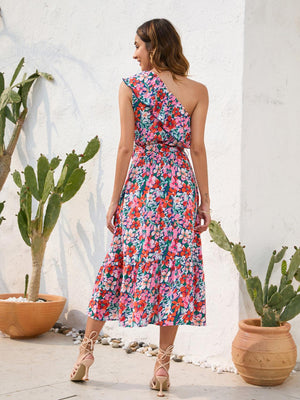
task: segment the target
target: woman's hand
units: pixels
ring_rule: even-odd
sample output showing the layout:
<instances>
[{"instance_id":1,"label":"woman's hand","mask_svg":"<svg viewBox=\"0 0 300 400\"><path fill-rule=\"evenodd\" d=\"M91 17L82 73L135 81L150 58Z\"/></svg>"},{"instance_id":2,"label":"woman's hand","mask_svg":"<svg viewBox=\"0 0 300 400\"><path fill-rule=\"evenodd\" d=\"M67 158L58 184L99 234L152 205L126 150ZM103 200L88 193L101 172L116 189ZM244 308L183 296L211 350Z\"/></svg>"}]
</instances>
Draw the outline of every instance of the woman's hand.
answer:
<instances>
[{"instance_id":1,"label":"woman's hand","mask_svg":"<svg viewBox=\"0 0 300 400\"><path fill-rule=\"evenodd\" d=\"M203 204L202 204L198 207L197 211L197 215L195 229L197 231L200 233L206 231L211 221L210 210L209 205ZM204 220L204 223L201 223L202 220Z\"/></svg>"},{"instance_id":2,"label":"woman's hand","mask_svg":"<svg viewBox=\"0 0 300 400\"><path fill-rule=\"evenodd\" d=\"M118 203L111 203L108 209L106 216L106 224L108 229L114 234L115 232L115 225L114 227L115 221L115 217L113 223L112 224L112 220L115 214L116 210L118 206Z\"/></svg>"}]
</instances>

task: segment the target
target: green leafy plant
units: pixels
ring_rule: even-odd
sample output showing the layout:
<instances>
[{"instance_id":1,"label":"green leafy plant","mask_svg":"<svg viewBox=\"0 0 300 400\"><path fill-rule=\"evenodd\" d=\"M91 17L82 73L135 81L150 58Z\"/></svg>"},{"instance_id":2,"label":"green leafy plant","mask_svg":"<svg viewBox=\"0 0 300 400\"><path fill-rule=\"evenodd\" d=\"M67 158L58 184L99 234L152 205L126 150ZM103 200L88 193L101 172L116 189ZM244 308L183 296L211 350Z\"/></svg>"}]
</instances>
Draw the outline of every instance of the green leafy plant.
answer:
<instances>
[{"instance_id":1,"label":"green leafy plant","mask_svg":"<svg viewBox=\"0 0 300 400\"><path fill-rule=\"evenodd\" d=\"M11 161L12 156L28 111L27 104L27 100L30 89L34 82L41 76L51 81L53 80L52 75L38 71L38 70L27 78L27 73L24 74L21 82L14 83L24 64L24 58L22 58L19 63L12 77L9 86L5 89L4 73L0 72L0 192L4 184L10 171ZM7 148L5 145L5 136L6 120L8 120L15 125L13 132L8 142Z\"/></svg>"},{"instance_id":2,"label":"green leafy plant","mask_svg":"<svg viewBox=\"0 0 300 400\"><path fill-rule=\"evenodd\" d=\"M300 248L294 247L295 251L290 260L289 267L283 258L288 247L284 245L278 253L274 250L269 263L263 287L258 276L252 276L252 272L248 268L243 247L240 243L234 244L228 239L219 222L212 220L209 226L209 232L213 242L223 249L230 252L234 262L242 278L245 280L247 289L256 311L261 318L262 326L267 327L271 327L280 326L282 322L290 320L300 313L300 285L296 291L292 284L293 279L300 281ZM271 275L273 271L275 264L281 262L281 278L279 286L275 285L269 285Z\"/></svg>"},{"instance_id":3,"label":"green leafy plant","mask_svg":"<svg viewBox=\"0 0 300 400\"><path fill-rule=\"evenodd\" d=\"M59 157L55 157L50 161L42 154L37 161L37 174L31 165L27 165L24 171L25 180L23 183L20 172L16 171L12 174L15 183L21 189L18 193L20 200L20 209L18 215L18 224L21 235L26 244L31 247L32 263L32 274L30 280L28 292L28 301L37 301L39 292L41 271L47 242L55 226L59 216L62 204L71 199L79 190L85 179L85 171L80 165L93 158L100 148L100 141L96 135L88 144L83 154L77 155L74 150L68 154L64 162L59 179L55 186L54 179L54 172L60 163ZM32 201L36 200L38 204L35 217L32 220Z\"/></svg>"}]
</instances>

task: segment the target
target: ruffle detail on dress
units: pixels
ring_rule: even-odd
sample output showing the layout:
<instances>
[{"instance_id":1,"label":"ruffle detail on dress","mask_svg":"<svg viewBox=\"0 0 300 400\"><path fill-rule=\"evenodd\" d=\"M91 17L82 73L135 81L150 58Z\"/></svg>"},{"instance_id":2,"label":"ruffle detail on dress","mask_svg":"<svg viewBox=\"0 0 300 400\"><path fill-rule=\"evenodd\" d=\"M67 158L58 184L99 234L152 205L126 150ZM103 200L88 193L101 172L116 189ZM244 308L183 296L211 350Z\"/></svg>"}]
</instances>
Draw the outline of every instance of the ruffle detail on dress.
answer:
<instances>
[{"instance_id":1,"label":"ruffle detail on dress","mask_svg":"<svg viewBox=\"0 0 300 400\"><path fill-rule=\"evenodd\" d=\"M155 118L161 122L162 129L179 142L184 142L189 145L184 147L189 147L191 138L190 116L175 96L170 92L168 90L164 83L157 75L150 71L144 71L127 78L123 78L124 83L131 88L137 100L150 108L150 111Z\"/></svg>"}]
</instances>

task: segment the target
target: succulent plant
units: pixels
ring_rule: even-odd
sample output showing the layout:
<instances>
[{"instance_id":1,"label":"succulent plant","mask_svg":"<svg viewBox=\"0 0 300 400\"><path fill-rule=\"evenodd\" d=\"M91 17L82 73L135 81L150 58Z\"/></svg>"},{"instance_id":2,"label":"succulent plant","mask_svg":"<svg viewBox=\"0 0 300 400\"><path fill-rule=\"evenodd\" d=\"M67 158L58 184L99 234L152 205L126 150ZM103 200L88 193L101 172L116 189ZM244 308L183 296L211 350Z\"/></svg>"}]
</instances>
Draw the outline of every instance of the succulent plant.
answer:
<instances>
[{"instance_id":1,"label":"succulent plant","mask_svg":"<svg viewBox=\"0 0 300 400\"><path fill-rule=\"evenodd\" d=\"M62 204L71 199L79 190L85 179L85 171L80 165L93 158L98 151L100 146L100 142L97 136L89 142L83 154L77 155L74 150L68 154L64 162L59 179L55 185L54 180L54 172L62 160L58 157L52 158L50 162L42 153L37 162L37 174L31 165L27 165L24 171L25 179L23 183L20 172L16 171L12 174L15 183L21 189L18 193L20 198L20 209L18 215L18 224L21 235L26 244L31 247L32 261L32 273L29 286L28 295L28 301L37 301L39 291L41 270L47 242L55 226L59 216ZM38 202L36 214L32 219L32 202L34 199Z\"/></svg>"},{"instance_id":2,"label":"succulent plant","mask_svg":"<svg viewBox=\"0 0 300 400\"><path fill-rule=\"evenodd\" d=\"M53 78L49 73L38 72L38 70L27 78L25 73L20 83L14 83L20 71L24 64L24 58L22 58L19 63L11 79L9 86L5 88L4 74L0 71L0 192L4 184L10 171L11 160L13 152L17 143L28 110L27 105L27 99L30 89L34 82L36 80L41 76L52 82ZM5 136L6 120L11 121L15 126L7 146L6 148L4 138ZM16 86L18 90L13 90Z\"/></svg>"},{"instance_id":3,"label":"succulent plant","mask_svg":"<svg viewBox=\"0 0 300 400\"><path fill-rule=\"evenodd\" d=\"M219 222L212 220L209 226L209 232L212 239L218 246L231 253L234 262L242 278L245 280L247 289L256 311L261 318L262 327L271 327L280 326L282 322L290 320L300 313L300 285L296 291L292 284L294 279L300 282L300 248L294 247L295 251L290 260L289 267L283 258L288 247L284 245L278 253L274 250L269 263L263 287L258 276L252 276L252 272L248 268L243 247L240 243L234 244L228 239ZM281 262L281 278L279 286L275 285L269 285L271 275L273 271L275 264Z\"/></svg>"}]
</instances>

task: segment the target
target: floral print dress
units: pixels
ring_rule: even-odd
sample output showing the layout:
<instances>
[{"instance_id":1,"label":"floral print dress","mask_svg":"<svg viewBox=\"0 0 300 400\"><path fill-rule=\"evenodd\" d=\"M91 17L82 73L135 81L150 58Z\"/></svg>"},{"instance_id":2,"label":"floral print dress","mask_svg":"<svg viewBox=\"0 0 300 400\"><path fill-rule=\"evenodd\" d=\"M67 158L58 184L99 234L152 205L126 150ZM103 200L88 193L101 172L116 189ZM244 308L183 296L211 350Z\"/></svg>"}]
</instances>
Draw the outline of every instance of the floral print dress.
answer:
<instances>
[{"instance_id":1,"label":"floral print dress","mask_svg":"<svg viewBox=\"0 0 300 400\"><path fill-rule=\"evenodd\" d=\"M202 251L200 233L193 229L200 221L197 212L200 197L194 173L184 149L190 148L191 140L190 116L175 96L169 91L160 77L151 71L143 71L128 78L123 79L126 85L132 89L132 101L135 118L135 142L130 167L120 197L114 220L115 228L110 247L99 270L88 307L88 316L96 320L118 320L120 326L130 327L154 324L162 326L185 325L206 326L205 282L202 261Z\"/></svg>"}]
</instances>

